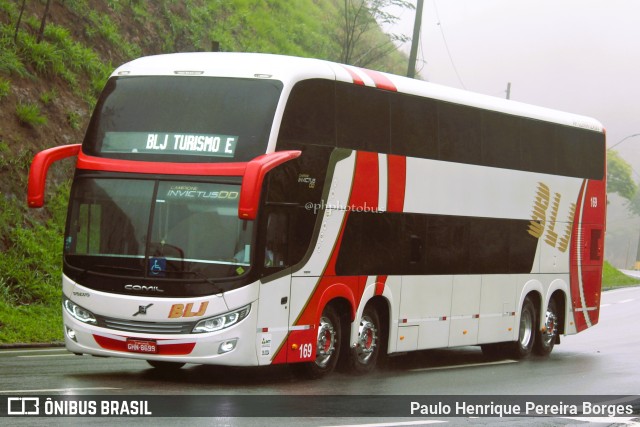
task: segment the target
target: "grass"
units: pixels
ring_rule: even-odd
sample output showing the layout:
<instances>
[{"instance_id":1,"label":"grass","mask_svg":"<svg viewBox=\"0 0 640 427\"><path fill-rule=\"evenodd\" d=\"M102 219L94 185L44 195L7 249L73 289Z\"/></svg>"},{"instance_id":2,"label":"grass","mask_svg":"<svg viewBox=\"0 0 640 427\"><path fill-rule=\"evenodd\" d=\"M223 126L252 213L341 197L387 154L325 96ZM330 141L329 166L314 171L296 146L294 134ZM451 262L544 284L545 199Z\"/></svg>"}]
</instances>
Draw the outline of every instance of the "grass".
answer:
<instances>
[{"instance_id":1,"label":"grass","mask_svg":"<svg viewBox=\"0 0 640 427\"><path fill-rule=\"evenodd\" d=\"M67 181L57 189L50 199L49 208L52 216L47 220L39 223L25 215L25 209L23 201L0 195L0 245L3 255L0 259L0 343L9 343L50 342L62 340L60 300L61 302L61 289L60 285L62 248L61 237L63 230L69 185Z\"/></svg>"},{"instance_id":2,"label":"grass","mask_svg":"<svg viewBox=\"0 0 640 427\"><path fill-rule=\"evenodd\" d=\"M16 107L16 115L18 119L21 123L30 127L36 127L47 123L47 118L41 115L39 106L33 103L19 103Z\"/></svg>"},{"instance_id":3,"label":"grass","mask_svg":"<svg viewBox=\"0 0 640 427\"><path fill-rule=\"evenodd\" d=\"M605 262L603 270L603 279L602 286L603 290L640 285L640 280L630 277L624 274L607 262Z\"/></svg>"},{"instance_id":4,"label":"grass","mask_svg":"<svg viewBox=\"0 0 640 427\"><path fill-rule=\"evenodd\" d=\"M0 78L0 100L8 96L11 91L11 82L2 78Z\"/></svg>"}]
</instances>

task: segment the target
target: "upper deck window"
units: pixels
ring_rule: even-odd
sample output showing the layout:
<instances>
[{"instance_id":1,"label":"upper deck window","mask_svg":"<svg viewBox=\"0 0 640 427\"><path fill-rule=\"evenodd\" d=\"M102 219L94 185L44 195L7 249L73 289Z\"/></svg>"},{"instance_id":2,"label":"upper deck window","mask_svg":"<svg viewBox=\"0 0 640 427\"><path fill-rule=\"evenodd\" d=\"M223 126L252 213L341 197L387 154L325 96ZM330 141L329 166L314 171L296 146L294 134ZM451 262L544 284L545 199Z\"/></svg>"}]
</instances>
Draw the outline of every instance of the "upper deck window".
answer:
<instances>
[{"instance_id":1,"label":"upper deck window","mask_svg":"<svg viewBox=\"0 0 640 427\"><path fill-rule=\"evenodd\" d=\"M245 162L265 153L276 107L282 90L282 83L274 80L183 76L134 76L110 78L94 112L83 145L83 152L95 156L135 160L173 162Z\"/></svg>"}]
</instances>

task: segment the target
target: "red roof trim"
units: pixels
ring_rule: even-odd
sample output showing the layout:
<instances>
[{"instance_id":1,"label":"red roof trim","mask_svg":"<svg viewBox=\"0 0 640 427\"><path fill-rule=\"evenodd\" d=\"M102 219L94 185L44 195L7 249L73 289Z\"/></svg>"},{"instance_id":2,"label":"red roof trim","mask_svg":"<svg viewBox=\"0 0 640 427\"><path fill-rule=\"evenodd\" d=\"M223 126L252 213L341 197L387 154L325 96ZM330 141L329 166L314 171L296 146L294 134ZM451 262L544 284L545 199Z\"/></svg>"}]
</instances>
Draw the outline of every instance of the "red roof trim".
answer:
<instances>
[{"instance_id":1,"label":"red roof trim","mask_svg":"<svg viewBox=\"0 0 640 427\"><path fill-rule=\"evenodd\" d=\"M160 162L150 162L126 160L96 157L87 155L80 152L78 156L77 168L87 170L152 174L187 175L218 176L243 176L248 163L182 163Z\"/></svg>"}]
</instances>

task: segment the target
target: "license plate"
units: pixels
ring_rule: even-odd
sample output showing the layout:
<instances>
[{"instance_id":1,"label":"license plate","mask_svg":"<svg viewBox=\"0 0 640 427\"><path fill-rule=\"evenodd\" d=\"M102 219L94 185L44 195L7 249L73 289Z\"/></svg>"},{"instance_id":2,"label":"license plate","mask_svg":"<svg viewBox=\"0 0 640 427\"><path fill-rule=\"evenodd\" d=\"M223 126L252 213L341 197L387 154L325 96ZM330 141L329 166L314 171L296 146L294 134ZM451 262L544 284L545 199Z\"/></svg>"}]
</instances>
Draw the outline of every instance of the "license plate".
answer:
<instances>
[{"instance_id":1,"label":"license plate","mask_svg":"<svg viewBox=\"0 0 640 427\"><path fill-rule=\"evenodd\" d=\"M158 349L156 341L150 340L141 340L127 339L127 351L137 353L156 354L158 353Z\"/></svg>"}]
</instances>

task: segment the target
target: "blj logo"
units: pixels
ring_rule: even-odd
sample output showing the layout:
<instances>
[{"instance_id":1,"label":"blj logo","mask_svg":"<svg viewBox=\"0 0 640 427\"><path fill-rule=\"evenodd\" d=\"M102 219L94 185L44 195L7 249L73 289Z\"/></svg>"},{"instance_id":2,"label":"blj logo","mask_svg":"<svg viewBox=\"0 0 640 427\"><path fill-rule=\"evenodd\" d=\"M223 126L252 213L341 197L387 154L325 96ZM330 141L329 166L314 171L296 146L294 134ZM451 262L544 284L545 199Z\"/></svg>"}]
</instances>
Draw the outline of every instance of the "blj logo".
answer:
<instances>
[{"instance_id":1,"label":"blj logo","mask_svg":"<svg viewBox=\"0 0 640 427\"><path fill-rule=\"evenodd\" d=\"M149 258L149 274L155 277L164 277L166 272L166 258Z\"/></svg>"},{"instance_id":2,"label":"blj logo","mask_svg":"<svg viewBox=\"0 0 640 427\"><path fill-rule=\"evenodd\" d=\"M39 415L40 411L39 404L39 397L9 397L8 402L7 415Z\"/></svg>"}]
</instances>

